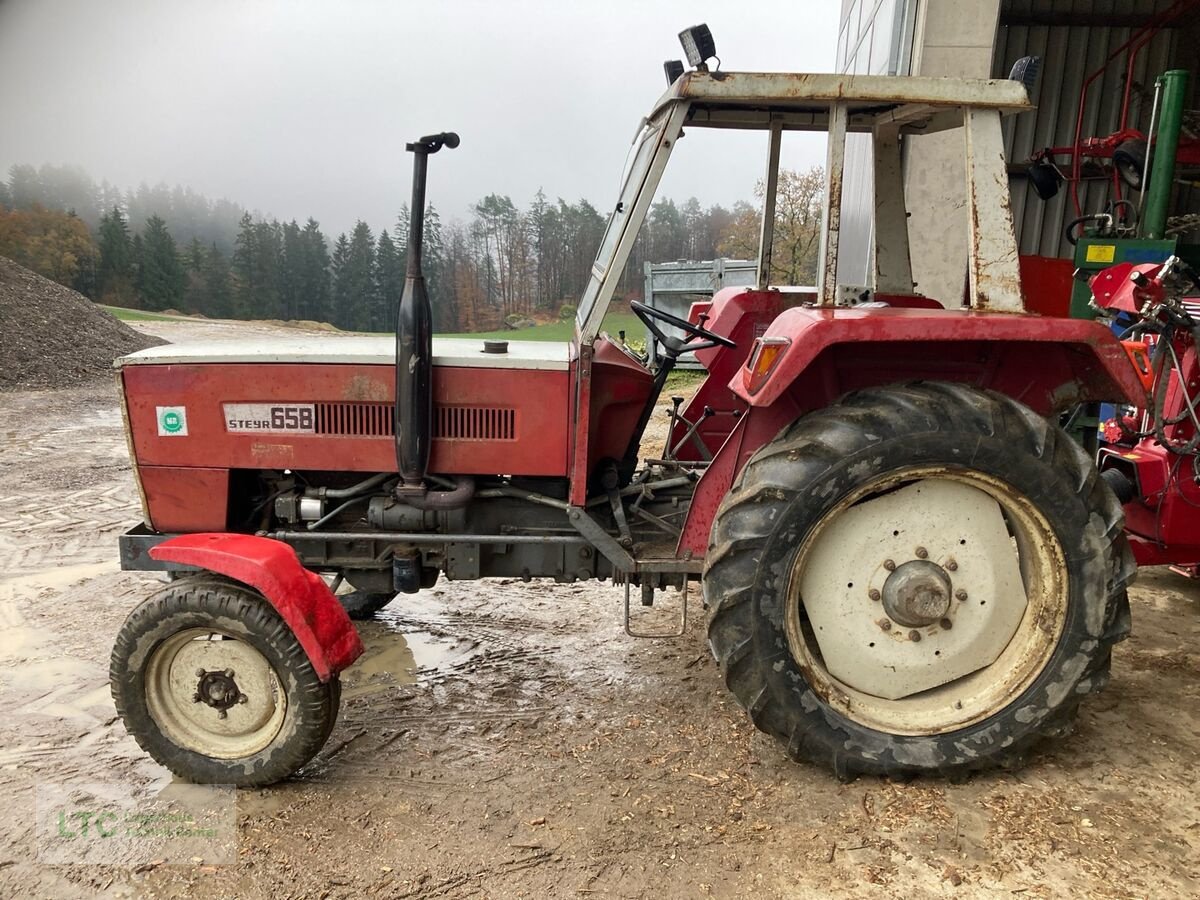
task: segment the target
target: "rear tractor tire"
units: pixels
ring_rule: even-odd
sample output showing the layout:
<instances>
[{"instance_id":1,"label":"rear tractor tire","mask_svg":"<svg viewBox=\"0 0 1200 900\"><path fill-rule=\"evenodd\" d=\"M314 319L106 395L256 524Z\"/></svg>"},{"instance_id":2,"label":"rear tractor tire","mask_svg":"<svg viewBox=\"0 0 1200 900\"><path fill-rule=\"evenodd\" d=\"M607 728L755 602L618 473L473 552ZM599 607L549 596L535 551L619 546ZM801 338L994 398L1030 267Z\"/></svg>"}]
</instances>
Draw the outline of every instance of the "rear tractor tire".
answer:
<instances>
[{"instance_id":1,"label":"rear tractor tire","mask_svg":"<svg viewBox=\"0 0 1200 900\"><path fill-rule=\"evenodd\" d=\"M750 459L715 517L704 576L710 643L728 685L758 728L784 742L790 757L829 767L843 780L864 774L906 777L929 772L955 776L995 766L1018 767L1038 739L1067 733L1081 699L1107 683L1111 646L1129 634L1127 587L1136 569L1123 532L1122 508L1086 453L1059 428L1011 398L955 384L929 382L865 389L793 423Z\"/></svg>"},{"instance_id":2,"label":"rear tractor tire","mask_svg":"<svg viewBox=\"0 0 1200 900\"><path fill-rule=\"evenodd\" d=\"M284 780L311 760L324 745L334 727L340 701L340 684L336 675L322 683L292 631L266 599L247 586L208 574L179 578L132 610L118 634L111 658L110 677L113 699L128 731L151 757L175 774L191 782L259 786Z\"/></svg>"}]
</instances>

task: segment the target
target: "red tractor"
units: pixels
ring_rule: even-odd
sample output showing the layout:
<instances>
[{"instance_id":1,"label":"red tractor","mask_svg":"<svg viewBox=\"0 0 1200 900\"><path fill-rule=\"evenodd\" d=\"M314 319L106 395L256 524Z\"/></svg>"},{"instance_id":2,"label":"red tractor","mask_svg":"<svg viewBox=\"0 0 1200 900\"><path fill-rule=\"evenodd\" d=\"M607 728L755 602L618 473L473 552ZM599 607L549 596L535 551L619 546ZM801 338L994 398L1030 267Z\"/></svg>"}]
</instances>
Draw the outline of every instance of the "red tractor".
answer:
<instances>
[{"instance_id":1,"label":"red tractor","mask_svg":"<svg viewBox=\"0 0 1200 900\"><path fill-rule=\"evenodd\" d=\"M1102 474L1125 506L1127 532L1138 565L1167 565L1190 578L1200 576L1200 397L1200 360L1197 355L1197 339L1200 335L1200 273L1174 255L1161 264L1121 264L1104 270L1092 279L1093 302L1106 319L1124 325L1122 341L1147 390L1148 401L1118 414L1105 424L1099 462Z\"/></svg>"},{"instance_id":2,"label":"red tractor","mask_svg":"<svg viewBox=\"0 0 1200 900\"><path fill-rule=\"evenodd\" d=\"M1123 347L1104 324L1026 314L1008 198L1000 118L1032 108L1020 82L710 71L711 38L701 26L683 34L691 68L667 67L670 86L641 125L568 344L433 339L420 265L426 158L459 139L444 133L416 141L410 265L394 340L352 336L156 347L120 360L125 412L146 522L121 538L124 567L169 572L172 579L128 616L111 657L112 693L127 728L154 759L189 780L259 786L285 777L312 759L328 737L339 708L339 674L362 650L353 626L325 576L354 586L351 601L362 614L445 578L610 579L642 593L701 582L711 648L738 703L795 758L828 767L839 775L953 773L1020 763L1037 739L1066 731L1080 701L1107 681L1111 647L1128 633L1126 586L1135 572L1118 501L1089 456L1053 423L1058 412L1084 401L1144 402L1145 390ZM685 336L662 335L656 370L600 328L665 166L685 132L700 128L761 130L767 138L767 195L757 287L724 289L689 321L634 303L651 330L669 323ZM900 156L906 136L955 131L963 137L969 229L966 298L927 298L914 292ZM816 292L788 292L768 283L780 140L785 131L828 132L827 196ZM869 135L874 147L875 237L870 288L845 307L836 281L846 134ZM642 460L642 436L678 355L692 351L708 377L676 417L664 451Z\"/></svg>"}]
</instances>

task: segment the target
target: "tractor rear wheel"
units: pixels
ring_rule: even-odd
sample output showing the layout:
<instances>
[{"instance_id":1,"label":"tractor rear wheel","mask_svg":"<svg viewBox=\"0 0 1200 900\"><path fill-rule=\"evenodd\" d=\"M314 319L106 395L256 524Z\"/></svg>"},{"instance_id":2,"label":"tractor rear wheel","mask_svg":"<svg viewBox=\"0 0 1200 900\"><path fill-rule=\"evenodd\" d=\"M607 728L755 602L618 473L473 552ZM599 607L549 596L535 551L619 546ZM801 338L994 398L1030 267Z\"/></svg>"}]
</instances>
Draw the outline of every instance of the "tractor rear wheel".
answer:
<instances>
[{"instance_id":1,"label":"tractor rear wheel","mask_svg":"<svg viewBox=\"0 0 1200 900\"><path fill-rule=\"evenodd\" d=\"M310 761L327 741L336 720L341 695L337 676L321 683L293 632L266 599L249 587L207 573L178 579L133 609L118 634L111 659L110 680L117 711L143 750L175 774L192 782L260 786L283 780Z\"/></svg>"},{"instance_id":2,"label":"tractor rear wheel","mask_svg":"<svg viewBox=\"0 0 1200 900\"><path fill-rule=\"evenodd\" d=\"M831 767L838 776L956 774L996 766L1017 767L1041 737L1066 733L1082 697L1101 688L1108 679L1111 646L1129 633L1127 586L1136 570L1123 531L1122 508L1084 450L1055 425L1008 397L951 383L918 383L862 390L793 423L749 460L715 518L704 574L710 644L731 690L759 728L784 742L791 757Z\"/></svg>"}]
</instances>

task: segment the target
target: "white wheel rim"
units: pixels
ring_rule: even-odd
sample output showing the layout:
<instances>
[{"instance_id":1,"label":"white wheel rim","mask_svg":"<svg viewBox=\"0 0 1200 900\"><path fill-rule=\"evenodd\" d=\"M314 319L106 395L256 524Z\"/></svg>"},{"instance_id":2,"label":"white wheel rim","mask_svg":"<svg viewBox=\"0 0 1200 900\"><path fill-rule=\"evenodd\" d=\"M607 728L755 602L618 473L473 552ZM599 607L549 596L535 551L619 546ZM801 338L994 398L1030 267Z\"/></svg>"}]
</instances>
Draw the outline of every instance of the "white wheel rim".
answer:
<instances>
[{"instance_id":1,"label":"white wheel rim","mask_svg":"<svg viewBox=\"0 0 1200 900\"><path fill-rule=\"evenodd\" d=\"M893 734L936 734L960 728L994 714L1014 700L1040 675L1059 641L1066 618L1068 591L1065 558L1060 544L1045 518L1023 495L984 473L936 468L910 468L861 487L826 514L805 539L788 578L785 624L789 649L814 690L836 710L863 725Z\"/></svg>"},{"instance_id":2,"label":"white wheel rim","mask_svg":"<svg viewBox=\"0 0 1200 900\"><path fill-rule=\"evenodd\" d=\"M178 746L215 759L245 758L263 750L277 738L287 713L287 701L278 676L266 658L252 646L229 635L206 628L190 628L174 634L156 647L147 663L144 681L148 712L165 736Z\"/></svg>"}]
</instances>

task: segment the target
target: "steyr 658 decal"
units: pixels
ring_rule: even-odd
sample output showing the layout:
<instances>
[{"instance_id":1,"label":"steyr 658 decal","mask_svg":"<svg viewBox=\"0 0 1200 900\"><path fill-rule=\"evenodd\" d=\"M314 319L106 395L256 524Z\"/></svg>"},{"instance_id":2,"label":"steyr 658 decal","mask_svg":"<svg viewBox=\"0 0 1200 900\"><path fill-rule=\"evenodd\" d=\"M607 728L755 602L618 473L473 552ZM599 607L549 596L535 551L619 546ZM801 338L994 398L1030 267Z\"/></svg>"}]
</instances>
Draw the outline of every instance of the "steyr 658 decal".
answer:
<instances>
[{"instance_id":1,"label":"steyr 658 decal","mask_svg":"<svg viewBox=\"0 0 1200 900\"><path fill-rule=\"evenodd\" d=\"M243 403L223 405L226 430L231 433L291 433L314 434L314 404L285 404Z\"/></svg>"}]
</instances>

